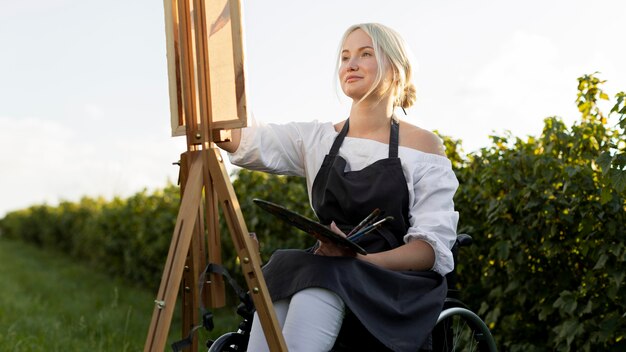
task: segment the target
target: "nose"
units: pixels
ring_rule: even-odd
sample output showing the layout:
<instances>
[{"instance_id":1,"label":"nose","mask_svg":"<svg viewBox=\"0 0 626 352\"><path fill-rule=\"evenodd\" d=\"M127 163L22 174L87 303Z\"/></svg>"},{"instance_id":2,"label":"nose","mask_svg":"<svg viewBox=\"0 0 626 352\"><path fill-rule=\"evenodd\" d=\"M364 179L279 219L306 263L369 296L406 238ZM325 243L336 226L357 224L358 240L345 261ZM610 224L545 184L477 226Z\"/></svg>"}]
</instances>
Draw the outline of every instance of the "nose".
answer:
<instances>
[{"instance_id":1,"label":"nose","mask_svg":"<svg viewBox=\"0 0 626 352\"><path fill-rule=\"evenodd\" d=\"M350 59L347 64L346 67L348 72L350 72L358 70L358 65L355 59Z\"/></svg>"}]
</instances>

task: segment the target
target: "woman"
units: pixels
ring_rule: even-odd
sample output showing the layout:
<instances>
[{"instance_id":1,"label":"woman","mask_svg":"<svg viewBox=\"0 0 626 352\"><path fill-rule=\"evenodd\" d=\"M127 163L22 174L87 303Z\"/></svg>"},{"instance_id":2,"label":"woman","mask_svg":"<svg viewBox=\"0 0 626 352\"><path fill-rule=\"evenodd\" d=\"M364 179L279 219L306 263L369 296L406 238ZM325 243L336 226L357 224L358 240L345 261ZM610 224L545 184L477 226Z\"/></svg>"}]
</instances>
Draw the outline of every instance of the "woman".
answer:
<instances>
[{"instance_id":1,"label":"woman","mask_svg":"<svg viewBox=\"0 0 626 352\"><path fill-rule=\"evenodd\" d=\"M228 151L232 163L246 168L274 173L305 176L312 206L321 222L330 225L334 232L344 235L377 207L395 219L356 241L370 254L358 254L320 238L314 250L280 250L275 252L263 269L264 274L289 351L328 351L332 349L415 351L425 342L441 309L447 288L443 276L452 270L453 262L450 249L455 240L458 215L454 210L452 199L458 184L439 138L432 133L396 118L394 109L411 107L415 99L415 89L411 81L412 72L403 41L396 32L380 24L359 24L349 28L342 39L337 73L342 90L352 101L349 118L337 124L313 122L251 127L234 133L233 141L219 145ZM256 318L249 345L249 351L267 351L267 344Z\"/></svg>"}]
</instances>

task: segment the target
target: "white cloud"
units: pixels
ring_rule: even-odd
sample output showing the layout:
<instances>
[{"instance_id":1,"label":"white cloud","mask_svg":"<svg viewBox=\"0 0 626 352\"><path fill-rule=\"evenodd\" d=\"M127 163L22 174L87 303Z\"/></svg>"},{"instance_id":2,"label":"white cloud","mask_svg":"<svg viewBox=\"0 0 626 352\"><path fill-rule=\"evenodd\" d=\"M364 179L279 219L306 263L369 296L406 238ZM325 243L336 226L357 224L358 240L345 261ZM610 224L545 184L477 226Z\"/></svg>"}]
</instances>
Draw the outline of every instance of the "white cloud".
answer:
<instances>
[{"instance_id":1,"label":"white cloud","mask_svg":"<svg viewBox=\"0 0 626 352\"><path fill-rule=\"evenodd\" d=\"M2 183L0 183L0 217L8 211L42 203L56 204L60 200L77 200L83 196L127 196L145 188L151 189L163 187L168 179L175 183L177 179L178 168L172 165L184 150L184 139L158 139L135 141L107 141L91 142L80 137L88 134L78 132L54 122L35 118L20 119L0 117L0 165L2 165Z\"/></svg>"},{"instance_id":2,"label":"white cloud","mask_svg":"<svg viewBox=\"0 0 626 352\"><path fill-rule=\"evenodd\" d=\"M552 107L565 99L574 99L568 93L573 90L567 87L574 87L574 77L567 75L563 67L559 65L560 52L552 41L545 37L535 34L530 34L517 31L503 46L500 55L496 57L474 76L468 87L472 92L482 93L490 99L491 103L489 109L482 113L485 120L495 121L494 127L498 129L503 128L529 133L527 125L528 119L536 117L546 117L546 114L559 113L556 109L551 113Z\"/></svg>"},{"instance_id":3,"label":"white cloud","mask_svg":"<svg viewBox=\"0 0 626 352\"><path fill-rule=\"evenodd\" d=\"M576 78L581 74L573 67L563 64L563 54L560 49L550 38L537 34L520 31L515 31L502 44L497 55L485 63L473 74L467 76L452 93L457 104L454 109L458 115L457 122L454 126L450 126L450 135L476 136L469 142L468 152L488 144L487 133L494 133L500 135L505 131L513 131L515 136L540 135L543 125L543 119L549 116L558 115L566 120L577 117L574 101L576 94Z\"/></svg>"},{"instance_id":4,"label":"white cloud","mask_svg":"<svg viewBox=\"0 0 626 352\"><path fill-rule=\"evenodd\" d=\"M35 201L50 201L46 195L52 185L50 181L56 178L57 171L63 168L64 157L70 154L70 149L66 142L72 135L71 131L53 122L31 118L20 119L4 117L0 117L0 165L2 165L2 181L0 185L0 213L12 208L25 206Z\"/></svg>"},{"instance_id":5,"label":"white cloud","mask_svg":"<svg viewBox=\"0 0 626 352\"><path fill-rule=\"evenodd\" d=\"M105 113L103 108L100 106L93 104L89 104L89 103L84 105L83 109L86 116L89 120L94 121L100 121L105 117Z\"/></svg>"}]
</instances>

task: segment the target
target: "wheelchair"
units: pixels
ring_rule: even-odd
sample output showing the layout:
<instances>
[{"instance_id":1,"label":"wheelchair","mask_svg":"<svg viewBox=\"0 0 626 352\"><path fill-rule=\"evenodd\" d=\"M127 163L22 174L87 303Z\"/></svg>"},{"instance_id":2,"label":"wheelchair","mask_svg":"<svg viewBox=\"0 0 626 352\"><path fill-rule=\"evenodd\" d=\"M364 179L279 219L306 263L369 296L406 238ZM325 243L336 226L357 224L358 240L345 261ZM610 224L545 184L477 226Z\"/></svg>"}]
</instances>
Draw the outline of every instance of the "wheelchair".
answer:
<instances>
[{"instance_id":1,"label":"wheelchair","mask_svg":"<svg viewBox=\"0 0 626 352\"><path fill-rule=\"evenodd\" d=\"M467 307L458 297L460 293L455 289L456 275L454 271L446 275L449 289L443 307L436 324L432 331L429 339L420 351L446 352L457 351L467 351L496 352L497 350L495 342L489 328L481 318ZM227 333L214 340L207 341L208 352L237 352L246 351L253 317L254 309L250 298L245 295L238 294L242 301L236 312L243 318L237 331ZM452 249L455 261L460 247L472 245L472 238L468 235L462 234L457 237L456 243Z\"/></svg>"}]
</instances>

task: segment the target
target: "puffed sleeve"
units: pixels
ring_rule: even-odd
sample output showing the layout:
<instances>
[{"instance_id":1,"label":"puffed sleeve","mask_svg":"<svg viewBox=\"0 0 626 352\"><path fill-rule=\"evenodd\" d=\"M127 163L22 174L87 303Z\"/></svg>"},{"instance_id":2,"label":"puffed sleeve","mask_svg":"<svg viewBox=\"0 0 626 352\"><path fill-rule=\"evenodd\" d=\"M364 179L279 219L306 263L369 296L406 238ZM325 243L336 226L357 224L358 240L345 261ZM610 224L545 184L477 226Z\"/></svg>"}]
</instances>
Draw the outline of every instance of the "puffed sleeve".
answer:
<instances>
[{"instance_id":1,"label":"puffed sleeve","mask_svg":"<svg viewBox=\"0 0 626 352\"><path fill-rule=\"evenodd\" d=\"M284 175L305 176L305 158L307 146L313 144L320 128L320 122L295 122L284 124L269 124L256 123L252 126L243 129L239 148L233 153L228 153L229 159L232 164L248 169Z\"/></svg>"},{"instance_id":2,"label":"puffed sleeve","mask_svg":"<svg viewBox=\"0 0 626 352\"><path fill-rule=\"evenodd\" d=\"M413 180L414 194L415 194L410 211L410 227L404 239L407 243L414 240L423 240L431 245L435 253L435 262L432 270L443 275L453 271L454 265L451 249L457 237L456 231L459 215L454 209L453 197L458 187L458 182L448 160L442 157L436 157L416 170Z\"/></svg>"}]
</instances>

